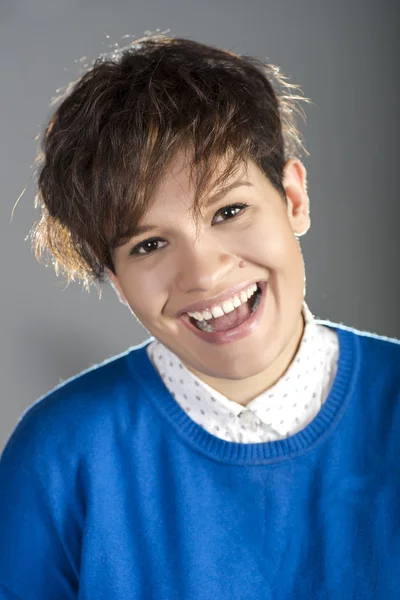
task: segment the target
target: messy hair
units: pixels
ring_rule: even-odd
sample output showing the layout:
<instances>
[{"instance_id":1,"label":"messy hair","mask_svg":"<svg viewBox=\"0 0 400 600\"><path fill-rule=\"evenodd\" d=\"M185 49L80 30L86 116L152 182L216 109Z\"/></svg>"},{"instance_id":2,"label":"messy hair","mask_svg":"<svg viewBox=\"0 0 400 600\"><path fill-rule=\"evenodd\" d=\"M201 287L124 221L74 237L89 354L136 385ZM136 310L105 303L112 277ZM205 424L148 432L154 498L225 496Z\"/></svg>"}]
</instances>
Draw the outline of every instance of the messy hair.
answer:
<instances>
[{"instance_id":1,"label":"messy hair","mask_svg":"<svg viewBox=\"0 0 400 600\"><path fill-rule=\"evenodd\" d=\"M41 218L31 228L32 246L38 261L49 255L57 273L66 274L68 281L80 279L87 289L104 281L106 267L114 272L113 251L132 237L132 233L151 205L155 187L178 151L184 149L190 150L190 171L194 188L193 214L196 221L201 214L202 203L212 181L217 188L249 160L254 160L285 201L285 194L282 182L284 164L289 157L298 156L305 150L294 118L303 113L298 101L305 100L299 87L289 83L276 66L187 39L152 36L135 41L116 56L102 56L57 98L58 105L43 134L38 155L36 207L41 207ZM216 166L221 158L225 159L223 171L215 175Z\"/></svg>"}]
</instances>

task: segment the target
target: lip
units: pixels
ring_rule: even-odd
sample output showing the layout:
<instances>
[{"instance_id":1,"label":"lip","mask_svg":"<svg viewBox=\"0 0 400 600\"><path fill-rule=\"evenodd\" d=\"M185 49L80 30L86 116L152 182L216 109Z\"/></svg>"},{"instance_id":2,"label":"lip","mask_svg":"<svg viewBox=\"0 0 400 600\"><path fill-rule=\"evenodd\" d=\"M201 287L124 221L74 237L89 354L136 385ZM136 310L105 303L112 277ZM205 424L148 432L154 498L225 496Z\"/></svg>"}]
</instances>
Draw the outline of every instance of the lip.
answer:
<instances>
[{"instance_id":1,"label":"lip","mask_svg":"<svg viewBox=\"0 0 400 600\"><path fill-rule=\"evenodd\" d=\"M218 295L206 301L202 301L191 304L178 311L176 315L177 318L180 318L189 312L200 312L204 310L209 309L218 305L233 298L238 293L247 289L252 285L256 283L260 285L267 282L250 281L244 284L242 283L232 287L228 291Z\"/></svg>"},{"instance_id":2,"label":"lip","mask_svg":"<svg viewBox=\"0 0 400 600\"><path fill-rule=\"evenodd\" d=\"M267 293L267 282L263 281L264 282L257 282L261 289L262 295L261 293L260 303L257 309L247 320L237 327L226 331L204 332L198 329L191 323L188 314L182 314L180 319L185 326L198 337L206 342L219 345L234 342L250 335L257 327L263 315Z\"/></svg>"}]
</instances>

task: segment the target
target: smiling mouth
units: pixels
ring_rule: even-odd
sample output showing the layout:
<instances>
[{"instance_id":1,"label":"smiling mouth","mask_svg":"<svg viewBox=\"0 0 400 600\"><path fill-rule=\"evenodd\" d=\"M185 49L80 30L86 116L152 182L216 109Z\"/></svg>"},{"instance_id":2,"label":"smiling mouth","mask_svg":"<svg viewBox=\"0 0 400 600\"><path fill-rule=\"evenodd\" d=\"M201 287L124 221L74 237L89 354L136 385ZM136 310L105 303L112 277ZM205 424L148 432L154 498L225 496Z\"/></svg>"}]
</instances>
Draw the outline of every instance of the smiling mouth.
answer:
<instances>
[{"instance_id":1,"label":"smiling mouth","mask_svg":"<svg viewBox=\"0 0 400 600\"><path fill-rule=\"evenodd\" d=\"M190 323L199 330L206 333L212 333L218 331L228 331L240 326L243 323L256 311L260 303L262 294L262 290L259 283L257 283L257 290L245 303L236 308L232 311L219 317L199 321L193 317L188 316Z\"/></svg>"}]
</instances>

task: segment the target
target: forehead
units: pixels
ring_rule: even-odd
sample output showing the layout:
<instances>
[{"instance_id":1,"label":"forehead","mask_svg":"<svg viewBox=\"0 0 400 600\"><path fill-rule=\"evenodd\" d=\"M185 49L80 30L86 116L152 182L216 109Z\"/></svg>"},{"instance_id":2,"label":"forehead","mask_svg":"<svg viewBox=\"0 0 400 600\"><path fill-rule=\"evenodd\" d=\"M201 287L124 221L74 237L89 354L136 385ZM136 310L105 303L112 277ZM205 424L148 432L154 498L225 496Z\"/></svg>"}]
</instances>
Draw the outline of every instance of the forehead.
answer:
<instances>
[{"instance_id":1,"label":"forehead","mask_svg":"<svg viewBox=\"0 0 400 600\"><path fill-rule=\"evenodd\" d=\"M189 210L193 207L196 191L199 193L199 203L206 206L215 200L220 193L234 188L241 184L254 183L259 176L257 167L252 161L242 162L229 172L228 159L220 158L212 167L211 172L207 173L206 181L202 182L200 189L196 190L196 184L197 171L189 155L182 151L177 154L169 163L156 186L152 195L149 211L153 212L164 208L168 204L170 206L176 203L182 204Z\"/></svg>"}]
</instances>

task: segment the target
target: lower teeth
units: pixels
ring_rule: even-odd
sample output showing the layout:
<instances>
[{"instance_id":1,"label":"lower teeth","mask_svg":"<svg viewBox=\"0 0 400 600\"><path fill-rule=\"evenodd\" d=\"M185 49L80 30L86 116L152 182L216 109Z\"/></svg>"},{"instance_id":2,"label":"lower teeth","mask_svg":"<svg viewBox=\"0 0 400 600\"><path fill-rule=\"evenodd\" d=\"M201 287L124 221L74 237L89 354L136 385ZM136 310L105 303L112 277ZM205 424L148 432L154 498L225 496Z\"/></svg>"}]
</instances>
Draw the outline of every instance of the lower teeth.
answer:
<instances>
[{"instance_id":1,"label":"lower teeth","mask_svg":"<svg viewBox=\"0 0 400 600\"><path fill-rule=\"evenodd\" d=\"M195 320L196 327L202 331L207 332L213 332L214 330L214 329L206 320L202 321Z\"/></svg>"},{"instance_id":2,"label":"lower teeth","mask_svg":"<svg viewBox=\"0 0 400 600\"><path fill-rule=\"evenodd\" d=\"M200 321L193 319L197 328L204 332L214 332L215 330L213 326L206 320ZM257 287L257 291L255 293L256 297L253 307L252 305L251 314L252 314L256 311L260 303L261 297L261 291L259 287Z\"/></svg>"}]
</instances>

